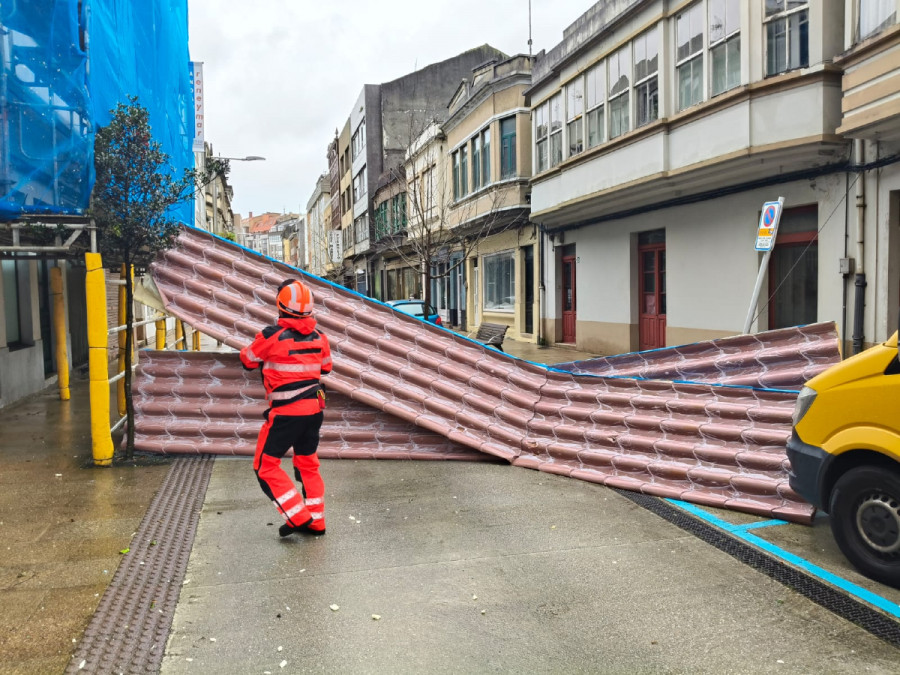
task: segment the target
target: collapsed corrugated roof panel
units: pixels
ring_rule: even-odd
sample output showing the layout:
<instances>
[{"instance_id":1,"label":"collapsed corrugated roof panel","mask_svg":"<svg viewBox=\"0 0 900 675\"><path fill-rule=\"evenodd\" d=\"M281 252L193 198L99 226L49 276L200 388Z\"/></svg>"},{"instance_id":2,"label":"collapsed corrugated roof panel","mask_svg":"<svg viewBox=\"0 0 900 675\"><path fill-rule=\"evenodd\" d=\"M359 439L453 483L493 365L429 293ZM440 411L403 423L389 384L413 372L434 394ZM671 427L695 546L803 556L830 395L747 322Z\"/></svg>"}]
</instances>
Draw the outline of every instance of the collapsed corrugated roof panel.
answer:
<instances>
[{"instance_id":1,"label":"collapsed corrugated roof panel","mask_svg":"<svg viewBox=\"0 0 900 675\"><path fill-rule=\"evenodd\" d=\"M838 336L833 321L768 331L756 334L736 336L666 348L557 364L553 367L579 374L631 377L650 379L683 380L767 388L798 389L807 381L840 360Z\"/></svg>"},{"instance_id":2,"label":"collapsed corrugated roof panel","mask_svg":"<svg viewBox=\"0 0 900 675\"><path fill-rule=\"evenodd\" d=\"M661 496L665 496L808 523L814 510L788 487L785 451L795 393L709 384L576 375L516 359L438 327L397 312L387 306L196 230L185 230L173 250L163 253L151 271L168 311L207 334L237 349L247 344L261 327L272 322L275 288L287 276L302 276L314 291L318 324L332 342L335 364L327 387L354 401L441 436L458 445L531 468ZM183 445L161 443L160 451L187 451ZM198 372L195 388L213 385ZM168 413L174 422L183 412L174 404ZM223 443L248 432L219 434ZM139 435L145 419L139 416L136 425ZM215 398L225 406L234 397Z\"/></svg>"}]
</instances>

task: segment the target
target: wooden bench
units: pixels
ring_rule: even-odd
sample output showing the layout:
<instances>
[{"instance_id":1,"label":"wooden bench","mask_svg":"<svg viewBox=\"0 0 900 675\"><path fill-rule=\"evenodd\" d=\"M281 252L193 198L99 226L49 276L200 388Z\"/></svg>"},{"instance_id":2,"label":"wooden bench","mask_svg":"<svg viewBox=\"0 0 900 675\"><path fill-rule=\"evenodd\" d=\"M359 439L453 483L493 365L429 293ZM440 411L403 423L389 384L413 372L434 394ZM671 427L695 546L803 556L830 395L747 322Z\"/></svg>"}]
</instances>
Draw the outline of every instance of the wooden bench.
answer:
<instances>
[{"instance_id":1,"label":"wooden bench","mask_svg":"<svg viewBox=\"0 0 900 675\"><path fill-rule=\"evenodd\" d=\"M503 324L481 323L474 338L477 341L487 346L491 346L503 352L502 345L508 326Z\"/></svg>"}]
</instances>

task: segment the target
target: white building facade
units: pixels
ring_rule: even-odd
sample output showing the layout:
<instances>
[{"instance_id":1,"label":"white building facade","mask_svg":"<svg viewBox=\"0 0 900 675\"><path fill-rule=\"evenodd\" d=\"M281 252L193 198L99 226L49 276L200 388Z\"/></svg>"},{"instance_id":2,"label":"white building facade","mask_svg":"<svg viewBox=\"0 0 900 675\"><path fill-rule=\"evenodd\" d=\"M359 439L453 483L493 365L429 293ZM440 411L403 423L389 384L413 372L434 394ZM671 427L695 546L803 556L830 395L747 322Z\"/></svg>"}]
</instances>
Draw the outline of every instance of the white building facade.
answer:
<instances>
[{"instance_id":1,"label":"white building facade","mask_svg":"<svg viewBox=\"0 0 900 675\"><path fill-rule=\"evenodd\" d=\"M621 0L597 3L565 31L562 43L537 57L530 97L533 126L532 218L546 233L544 331L548 342L571 343L591 352L616 353L674 345L740 333L749 315L752 331L834 319L844 339L869 345L896 330L900 288L898 224L900 165L890 160L898 151L897 80L884 81L897 73L897 4L838 0L803 2L783 0ZM754 249L761 206L780 197L785 199L780 231L757 305L749 307L762 256ZM858 123L848 126L848 113L859 113Z\"/></svg>"}]
</instances>

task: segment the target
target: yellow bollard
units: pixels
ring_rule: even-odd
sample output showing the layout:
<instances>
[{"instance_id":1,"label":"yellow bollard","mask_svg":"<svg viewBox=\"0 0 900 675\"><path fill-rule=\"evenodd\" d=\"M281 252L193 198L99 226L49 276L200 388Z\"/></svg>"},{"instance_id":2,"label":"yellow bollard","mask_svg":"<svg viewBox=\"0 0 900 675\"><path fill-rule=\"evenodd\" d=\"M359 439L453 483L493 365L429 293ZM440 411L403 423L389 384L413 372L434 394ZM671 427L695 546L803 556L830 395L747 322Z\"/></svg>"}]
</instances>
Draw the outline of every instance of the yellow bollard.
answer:
<instances>
[{"instance_id":1,"label":"yellow bollard","mask_svg":"<svg viewBox=\"0 0 900 675\"><path fill-rule=\"evenodd\" d=\"M117 374L124 372L125 368L126 330L120 330L117 334L118 347ZM126 321L126 290L124 285L118 286L118 326L124 325ZM125 416L126 412L125 389L125 383L124 378L117 381L117 406L119 417ZM120 280L125 281L126 267L123 263L120 268Z\"/></svg>"},{"instance_id":2,"label":"yellow bollard","mask_svg":"<svg viewBox=\"0 0 900 675\"><path fill-rule=\"evenodd\" d=\"M175 323L175 342L173 346L174 350L186 350L186 345L184 339L184 329L182 320L176 318Z\"/></svg>"},{"instance_id":3,"label":"yellow bollard","mask_svg":"<svg viewBox=\"0 0 900 675\"><path fill-rule=\"evenodd\" d=\"M166 319L156 320L156 350L164 350L166 347Z\"/></svg>"},{"instance_id":4,"label":"yellow bollard","mask_svg":"<svg viewBox=\"0 0 900 675\"><path fill-rule=\"evenodd\" d=\"M192 338L192 347L193 351L200 351L201 347L201 333L195 329L193 329Z\"/></svg>"},{"instance_id":5,"label":"yellow bollard","mask_svg":"<svg viewBox=\"0 0 900 675\"><path fill-rule=\"evenodd\" d=\"M69 377L69 367L66 336L65 313L62 291L62 276L60 267L52 267L50 271L50 278L55 346L55 353L58 375L58 383L60 400L70 400Z\"/></svg>"},{"instance_id":6,"label":"yellow bollard","mask_svg":"<svg viewBox=\"0 0 900 675\"><path fill-rule=\"evenodd\" d=\"M88 336L91 420L91 432L94 463L99 466L111 465L114 452L111 434L108 360L108 333L106 305L106 286L101 255L97 253L85 253L87 271L86 285L87 332Z\"/></svg>"}]
</instances>

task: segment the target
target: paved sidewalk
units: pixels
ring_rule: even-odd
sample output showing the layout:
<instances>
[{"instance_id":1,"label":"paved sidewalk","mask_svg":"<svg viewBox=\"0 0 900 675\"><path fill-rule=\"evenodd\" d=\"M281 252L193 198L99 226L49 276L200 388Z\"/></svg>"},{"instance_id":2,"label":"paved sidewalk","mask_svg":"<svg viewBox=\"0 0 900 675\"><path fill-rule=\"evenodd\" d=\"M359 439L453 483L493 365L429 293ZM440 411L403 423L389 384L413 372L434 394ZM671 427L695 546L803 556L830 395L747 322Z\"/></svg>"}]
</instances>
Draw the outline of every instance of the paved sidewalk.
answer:
<instances>
[{"instance_id":1,"label":"paved sidewalk","mask_svg":"<svg viewBox=\"0 0 900 675\"><path fill-rule=\"evenodd\" d=\"M149 504L168 471L168 459L152 458L108 468L92 467L87 380L73 376L70 401L60 401L55 387L0 411L0 611L0 673L62 673L119 564Z\"/></svg>"}]
</instances>

